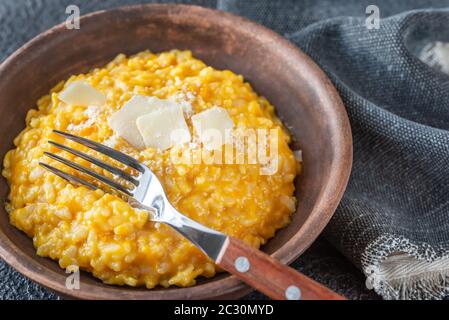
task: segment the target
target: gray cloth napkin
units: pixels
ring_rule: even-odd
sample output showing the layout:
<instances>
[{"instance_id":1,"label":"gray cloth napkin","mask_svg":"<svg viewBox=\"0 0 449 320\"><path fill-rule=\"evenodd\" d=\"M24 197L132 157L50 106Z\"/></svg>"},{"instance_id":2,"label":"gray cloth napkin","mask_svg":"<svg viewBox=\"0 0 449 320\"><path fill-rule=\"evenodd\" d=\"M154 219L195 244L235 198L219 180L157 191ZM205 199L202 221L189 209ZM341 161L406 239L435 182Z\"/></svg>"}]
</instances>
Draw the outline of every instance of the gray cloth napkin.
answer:
<instances>
[{"instance_id":1,"label":"gray cloth napkin","mask_svg":"<svg viewBox=\"0 0 449 320\"><path fill-rule=\"evenodd\" d=\"M444 42L449 42L449 0L376 0L380 17L379 28L371 28L372 11L365 13L372 1L354 0L253 1L219 0L193 2L246 16L279 32L309 54L327 73L339 91L347 108L354 136L354 165L347 191L335 215L325 231L325 237L356 266L367 275L366 284L386 299L441 299L449 295L449 77L444 71L448 63ZM27 4L22 8L32 10L36 5L42 15L48 15L48 25L38 25L43 31L62 15L54 10L46 10L46 5L78 4L83 13L125 4L153 2L126 0L81 1L51 0L21 0ZM5 11L12 7L0 5L0 16L13 20ZM9 36L0 32L0 42Z\"/></svg>"}]
</instances>

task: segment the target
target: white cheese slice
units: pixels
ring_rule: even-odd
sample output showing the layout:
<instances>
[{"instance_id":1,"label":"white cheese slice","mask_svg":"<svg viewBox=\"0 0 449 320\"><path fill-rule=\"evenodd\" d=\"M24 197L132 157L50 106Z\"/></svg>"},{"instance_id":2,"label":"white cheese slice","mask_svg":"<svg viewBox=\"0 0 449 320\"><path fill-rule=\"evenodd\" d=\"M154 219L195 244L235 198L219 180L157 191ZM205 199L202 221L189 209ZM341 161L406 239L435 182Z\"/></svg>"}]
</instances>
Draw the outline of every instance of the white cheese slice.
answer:
<instances>
[{"instance_id":1,"label":"white cheese slice","mask_svg":"<svg viewBox=\"0 0 449 320\"><path fill-rule=\"evenodd\" d=\"M141 116L157 110L162 107L159 99L136 95L132 98L119 110L113 114L111 116L108 120L109 126L113 129L115 133L123 138L134 147L139 150L145 149L145 143L136 124L136 120Z\"/></svg>"},{"instance_id":2,"label":"white cheese slice","mask_svg":"<svg viewBox=\"0 0 449 320\"><path fill-rule=\"evenodd\" d=\"M83 106L103 106L106 102L106 96L86 82L76 81L69 84L59 95L59 99L65 103L70 105Z\"/></svg>"},{"instance_id":3,"label":"white cheese slice","mask_svg":"<svg viewBox=\"0 0 449 320\"><path fill-rule=\"evenodd\" d=\"M232 130L234 125L232 120L229 115L226 109L219 107L213 107L191 117L193 126L201 141L205 148L211 150L219 149L225 142L225 136L227 131Z\"/></svg>"},{"instance_id":4,"label":"white cheese slice","mask_svg":"<svg viewBox=\"0 0 449 320\"><path fill-rule=\"evenodd\" d=\"M160 109L137 118L136 124L143 138L146 147L156 148L161 150L165 150L176 145L186 143L191 141L191 136L184 117L183 111L181 106L175 104L168 107Z\"/></svg>"}]
</instances>

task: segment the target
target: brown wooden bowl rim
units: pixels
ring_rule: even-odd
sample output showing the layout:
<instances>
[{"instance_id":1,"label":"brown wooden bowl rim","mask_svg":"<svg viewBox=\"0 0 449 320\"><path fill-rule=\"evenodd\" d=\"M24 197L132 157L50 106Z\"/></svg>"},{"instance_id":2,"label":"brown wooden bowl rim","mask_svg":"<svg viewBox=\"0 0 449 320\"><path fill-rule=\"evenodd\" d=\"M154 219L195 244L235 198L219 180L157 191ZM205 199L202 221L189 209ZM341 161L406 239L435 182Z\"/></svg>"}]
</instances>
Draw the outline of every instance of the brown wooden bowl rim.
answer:
<instances>
[{"instance_id":1,"label":"brown wooden bowl rim","mask_svg":"<svg viewBox=\"0 0 449 320\"><path fill-rule=\"evenodd\" d=\"M331 128L334 150L334 159L327 182L323 188L322 193L311 214L295 235L271 255L285 264L291 263L312 244L330 220L342 197L348 182L352 164L352 136L348 117L341 99L334 86L325 74L305 53L278 34L248 19L225 12L191 5L171 4L146 4L119 7L114 9L97 11L81 17L81 23L90 19L95 19L97 15L110 14L122 11L147 10L168 12L182 10L184 14L205 16L216 23L226 23L242 30L250 30L257 33L259 37L269 38L282 48L283 54L292 58L298 62L298 68L313 75L317 83L324 87L329 95L321 97L328 106L326 110ZM65 287L65 281L58 281L65 276L52 271L59 280L44 275L42 270L47 269L36 260L26 255L4 234L0 232L0 257L22 274L42 285L56 291L64 296L86 299L202 299L237 297L249 293L251 289L231 275L196 286L185 288L174 288L159 290L138 290L134 291L124 290L117 286L103 286L102 290L98 290L98 284L82 283L83 290L70 290ZM4 73L10 64L20 63L29 51L44 45L46 41L50 41L55 34L65 32L65 23L61 23L40 34L19 48L0 65L0 74Z\"/></svg>"}]
</instances>

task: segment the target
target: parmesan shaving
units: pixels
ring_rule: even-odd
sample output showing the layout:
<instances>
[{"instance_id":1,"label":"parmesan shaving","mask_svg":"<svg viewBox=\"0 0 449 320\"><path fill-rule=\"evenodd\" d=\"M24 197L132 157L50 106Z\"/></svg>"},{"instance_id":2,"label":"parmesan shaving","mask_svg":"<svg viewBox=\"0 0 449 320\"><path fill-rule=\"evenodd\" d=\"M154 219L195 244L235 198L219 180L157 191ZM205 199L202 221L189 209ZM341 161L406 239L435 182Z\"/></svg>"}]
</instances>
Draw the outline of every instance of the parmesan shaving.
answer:
<instances>
[{"instance_id":1,"label":"parmesan shaving","mask_svg":"<svg viewBox=\"0 0 449 320\"><path fill-rule=\"evenodd\" d=\"M297 162L301 162L303 161L302 154L302 150L296 150L292 153L294 153L294 156Z\"/></svg>"},{"instance_id":2,"label":"parmesan shaving","mask_svg":"<svg viewBox=\"0 0 449 320\"><path fill-rule=\"evenodd\" d=\"M69 105L83 106L87 106L91 105L100 107L106 104L106 96L102 93L94 88L90 84L80 81L76 81L69 84L58 96L60 100Z\"/></svg>"},{"instance_id":3,"label":"parmesan shaving","mask_svg":"<svg viewBox=\"0 0 449 320\"><path fill-rule=\"evenodd\" d=\"M108 123L115 133L123 138L134 147L140 150L145 149L145 143L137 127L136 122L137 118L141 116L157 110L162 107L157 98L152 98L138 95L130 99L120 110L116 112L109 118Z\"/></svg>"},{"instance_id":4,"label":"parmesan shaving","mask_svg":"<svg viewBox=\"0 0 449 320\"><path fill-rule=\"evenodd\" d=\"M192 105L187 101L183 99L183 103L177 103L175 97L169 100L165 100L154 97L142 96L138 95L129 100L122 108L111 116L108 122L110 126L116 134L122 137L137 149L142 150L148 147L152 147L159 148L163 150L173 145L169 143L170 135L164 137L164 134L169 134L168 130L187 129L188 135L181 137L181 141L190 141L190 133L187 128L183 114ZM145 124L141 121L141 126L139 129L137 121L140 117L159 111L165 112L155 114L158 118L158 123L151 125L158 130L153 131L150 129L144 129ZM180 107L182 109L180 116L172 111ZM173 118L166 120L162 119L160 115L165 115ZM149 132L154 135L152 137L146 136ZM169 125L164 131L162 127ZM152 117L146 119L151 122ZM172 110L166 112L163 110Z\"/></svg>"},{"instance_id":5,"label":"parmesan shaving","mask_svg":"<svg viewBox=\"0 0 449 320\"><path fill-rule=\"evenodd\" d=\"M219 107L215 106L191 117L192 123L195 130L199 137L200 141L206 149L212 150L220 148L224 144L225 140L225 134L232 129L234 125L226 109Z\"/></svg>"},{"instance_id":6,"label":"parmesan shaving","mask_svg":"<svg viewBox=\"0 0 449 320\"><path fill-rule=\"evenodd\" d=\"M137 119L136 123L141 135L142 136L146 147L150 147L156 149L165 150L176 145L186 143L191 141L191 136L183 114L182 107L178 105L174 105L169 107L157 110L142 116Z\"/></svg>"}]
</instances>

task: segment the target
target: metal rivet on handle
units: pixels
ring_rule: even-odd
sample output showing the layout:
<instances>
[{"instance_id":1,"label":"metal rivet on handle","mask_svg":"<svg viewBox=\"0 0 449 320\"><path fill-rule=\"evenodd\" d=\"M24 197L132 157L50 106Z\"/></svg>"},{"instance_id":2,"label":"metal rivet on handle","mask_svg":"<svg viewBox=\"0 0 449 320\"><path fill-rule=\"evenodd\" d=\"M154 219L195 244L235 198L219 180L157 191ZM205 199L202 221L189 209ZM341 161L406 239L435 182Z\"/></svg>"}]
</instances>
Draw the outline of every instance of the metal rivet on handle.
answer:
<instances>
[{"instance_id":1,"label":"metal rivet on handle","mask_svg":"<svg viewBox=\"0 0 449 320\"><path fill-rule=\"evenodd\" d=\"M287 299L288 300L300 300L301 296L301 292L299 288L293 285L292 285L288 287L285 292L285 296Z\"/></svg>"},{"instance_id":2,"label":"metal rivet on handle","mask_svg":"<svg viewBox=\"0 0 449 320\"><path fill-rule=\"evenodd\" d=\"M235 261L235 266L236 270L242 273L247 272L250 268L250 264L249 260L245 257L241 256L242 257L238 257Z\"/></svg>"}]
</instances>

